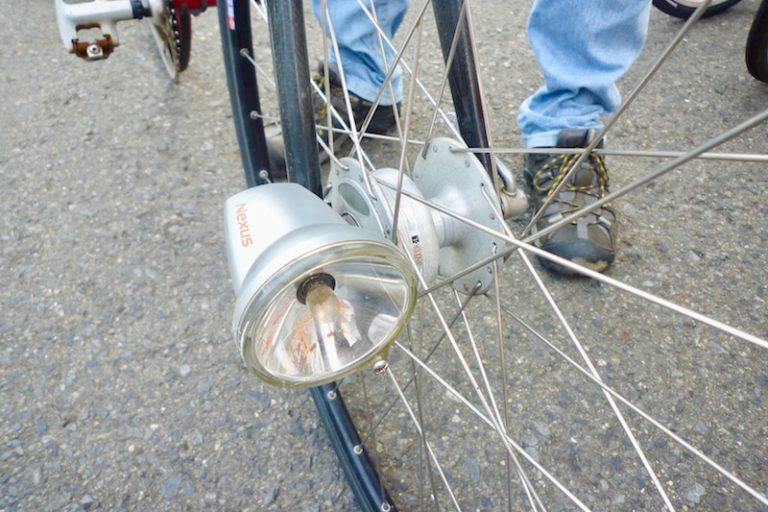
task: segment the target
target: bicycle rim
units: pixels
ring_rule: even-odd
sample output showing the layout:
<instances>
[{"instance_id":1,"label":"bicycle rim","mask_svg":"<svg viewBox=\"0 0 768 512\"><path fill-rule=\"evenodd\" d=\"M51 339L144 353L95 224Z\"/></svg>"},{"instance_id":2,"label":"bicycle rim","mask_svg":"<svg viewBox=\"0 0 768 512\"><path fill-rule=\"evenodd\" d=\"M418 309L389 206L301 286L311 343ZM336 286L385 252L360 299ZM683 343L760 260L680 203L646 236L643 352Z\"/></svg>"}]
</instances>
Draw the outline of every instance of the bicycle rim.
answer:
<instances>
[{"instance_id":1,"label":"bicycle rim","mask_svg":"<svg viewBox=\"0 0 768 512\"><path fill-rule=\"evenodd\" d=\"M392 347L386 372L366 371L315 394L326 405L342 396L353 424L323 417L338 450L371 456L376 473L349 468L360 504L366 509L515 510L683 508L760 510L768 506L765 392L768 388L768 355L765 274L768 234L757 218L766 208L755 191L764 188L767 143L764 129L753 130L768 114L759 111L760 97L713 107L717 93L669 98L681 112L671 120L662 120L667 104L653 100L669 91L664 81L680 79L662 70L640 93L630 112L643 111L634 118L621 112L611 133L612 204L620 210L623 233L617 264L607 277L588 273L589 279L562 280L541 270L534 258L541 255L524 229L530 216L498 232L498 259L483 262L498 276L483 294L456 293L450 285L456 276L440 276L435 283L422 283L422 299L406 332ZM448 110L440 52L420 47L436 39L427 4L417 3L393 45L404 69L406 94L400 125L388 141L360 139L352 154L367 170L387 166L408 174L427 134L456 136ZM490 108L508 119L494 124L491 151L505 159L519 152L507 104L492 93L504 90L500 77L485 82ZM475 21L480 56L491 54L490 46L505 44L496 32L523 25L524 13L503 22L477 2L464 14ZM702 42L716 39L692 23L675 36L684 43L670 59L700 59ZM503 59L490 63L483 73L510 75L511 62ZM278 103L264 101L264 108L249 118L274 120ZM652 40L646 52L663 53L668 44ZM332 35L316 45L321 56L334 44ZM535 80L535 74L519 70L522 79ZM264 62L264 79L269 80L270 66ZM332 164L351 151L329 157ZM529 92L520 86L518 102ZM655 67L651 58L641 71ZM735 118L738 109L749 122ZM465 223L463 213L449 212ZM515 37L506 43L515 52ZM489 33L493 44L482 46ZM262 7L253 5L254 19Z\"/></svg>"},{"instance_id":2,"label":"bicycle rim","mask_svg":"<svg viewBox=\"0 0 768 512\"><path fill-rule=\"evenodd\" d=\"M686 19L692 15L696 9L702 4L702 0L652 0L655 7L669 15L679 18ZM714 0L704 13L703 17L707 17L716 15L722 13L741 1L742 0Z\"/></svg>"}]
</instances>

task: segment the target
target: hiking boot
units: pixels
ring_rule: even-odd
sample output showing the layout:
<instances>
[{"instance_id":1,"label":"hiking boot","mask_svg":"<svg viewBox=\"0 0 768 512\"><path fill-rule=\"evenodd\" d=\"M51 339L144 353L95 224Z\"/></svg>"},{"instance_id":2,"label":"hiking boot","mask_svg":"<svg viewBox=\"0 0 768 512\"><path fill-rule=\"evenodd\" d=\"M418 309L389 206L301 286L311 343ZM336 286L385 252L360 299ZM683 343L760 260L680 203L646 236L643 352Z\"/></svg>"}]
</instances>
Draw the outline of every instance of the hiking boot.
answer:
<instances>
[{"instance_id":1,"label":"hiking boot","mask_svg":"<svg viewBox=\"0 0 768 512\"><path fill-rule=\"evenodd\" d=\"M395 115L392 107L379 105L375 111L365 132L375 134L386 134L395 124ZM337 72L329 67L328 72L330 91L330 103L348 126L348 116L346 112L346 105L341 80ZM349 98L356 127L359 131L362 126L372 107L373 103L356 96L349 91ZM313 88L313 106L317 125L324 127L327 123L327 103L319 94L315 94ZM324 71L322 62L318 67L318 72L313 76L313 80L325 96ZM332 117L334 127L340 129L341 125L336 118ZM401 106L398 102L398 111Z\"/></svg>"},{"instance_id":2,"label":"hiking boot","mask_svg":"<svg viewBox=\"0 0 768 512\"><path fill-rule=\"evenodd\" d=\"M273 175L278 178L284 178L286 174L285 149L280 124L265 127L265 131ZM346 110L346 104L341 79L336 71L329 68L329 75L330 102L347 127L349 122ZM392 106L380 106L376 109L366 130L367 133L378 134L386 134L395 124L395 114ZM328 141L327 132L322 128L327 126L328 105L325 99L312 87L312 98L315 124L319 127L318 131L324 142ZM349 99L356 128L360 130L372 107L372 102L359 98L349 91ZM318 67L318 71L311 79L325 95L324 67L321 62ZM338 150L351 140L350 135L339 132L334 132L334 150ZM329 158L326 152L318 146L318 150L321 164L326 162ZM342 129L342 125L336 117L332 116L333 128Z\"/></svg>"},{"instance_id":3,"label":"hiking boot","mask_svg":"<svg viewBox=\"0 0 768 512\"><path fill-rule=\"evenodd\" d=\"M536 240L537 246L551 253L598 272L606 270L615 259L616 215L611 207L604 205L572 222ZM603 157L592 153L568 179L544 210L543 214L536 224L534 232L541 230L580 209L593 203L607 195L609 180ZM574 154L527 154L524 173L528 184L532 187L538 210L550 196L580 155ZM592 134L590 130L562 130L559 135L556 148L583 148L588 145ZM577 275L578 273L546 259L538 258L545 268L564 275Z\"/></svg>"}]
</instances>

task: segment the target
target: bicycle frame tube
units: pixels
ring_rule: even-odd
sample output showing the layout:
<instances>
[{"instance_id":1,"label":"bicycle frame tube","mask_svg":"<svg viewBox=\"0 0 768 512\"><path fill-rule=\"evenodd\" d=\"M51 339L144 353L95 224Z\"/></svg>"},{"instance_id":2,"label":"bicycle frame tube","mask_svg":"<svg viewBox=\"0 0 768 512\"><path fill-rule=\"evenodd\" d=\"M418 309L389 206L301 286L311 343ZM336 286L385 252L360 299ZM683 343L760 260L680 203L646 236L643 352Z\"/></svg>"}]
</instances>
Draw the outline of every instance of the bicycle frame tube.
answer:
<instances>
[{"instance_id":1,"label":"bicycle frame tube","mask_svg":"<svg viewBox=\"0 0 768 512\"><path fill-rule=\"evenodd\" d=\"M468 22L465 18L461 28L461 36L458 42L448 78L460 132L468 147L489 147L489 139L481 96L477 67ZM442 50L444 58L447 62L454 36L454 30L457 26L465 0L441 0L432 2ZM476 154L493 179L492 171L491 154Z\"/></svg>"}]
</instances>

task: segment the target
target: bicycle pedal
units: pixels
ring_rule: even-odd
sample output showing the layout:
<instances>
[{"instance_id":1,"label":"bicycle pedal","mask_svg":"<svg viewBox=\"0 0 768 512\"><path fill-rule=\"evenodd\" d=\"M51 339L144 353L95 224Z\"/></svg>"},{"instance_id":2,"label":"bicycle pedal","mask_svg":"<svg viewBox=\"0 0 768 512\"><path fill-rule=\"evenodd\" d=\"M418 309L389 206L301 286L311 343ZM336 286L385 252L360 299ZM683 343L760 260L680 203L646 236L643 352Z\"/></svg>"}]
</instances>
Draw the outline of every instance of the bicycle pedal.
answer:
<instances>
[{"instance_id":1,"label":"bicycle pedal","mask_svg":"<svg viewBox=\"0 0 768 512\"><path fill-rule=\"evenodd\" d=\"M68 51L86 60L93 61L107 58L119 44L117 22L148 17L162 9L162 0L94 0L78 3L68 3L63 0L55 0L57 23L62 42Z\"/></svg>"}]
</instances>

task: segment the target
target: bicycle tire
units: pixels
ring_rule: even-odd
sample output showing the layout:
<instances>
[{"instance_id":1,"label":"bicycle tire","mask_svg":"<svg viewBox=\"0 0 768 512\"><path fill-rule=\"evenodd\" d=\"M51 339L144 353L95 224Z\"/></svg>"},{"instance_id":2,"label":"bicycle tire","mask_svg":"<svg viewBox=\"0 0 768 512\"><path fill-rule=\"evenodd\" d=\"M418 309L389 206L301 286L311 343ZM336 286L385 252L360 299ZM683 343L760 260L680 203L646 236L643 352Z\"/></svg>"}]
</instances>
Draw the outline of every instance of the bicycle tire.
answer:
<instances>
[{"instance_id":1,"label":"bicycle tire","mask_svg":"<svg viewBox=\"0 0 768 512\"><path fill-rule=\"evenodd\" d=\"M688 19L693 13L701 2L696 0L653 0L653 5L658 9L671 16L682 19ZM742 0L714 0L712 5L704 12L703 17L708 17L720 14L741 1Z\"/></svg>"},{"instance_id":2,"label":"bicycle tire","mask_svg":"<svg viewBox=\"0 0 768 512\"><path fill-rule=\"evenodd\" d=\"M429 482L425 493L421 494L416 483L414 492L409 486L408 478L416 474L424 458L429 465L429 457L421 454L421 451L427 452L426 443L422 443L419 436L413 433L413 425L409 431L407 423L411 420L403 411L402 402L391 401L383 387L381 380L374 381L374 385L368 387L368 394L373 396L361 400L361 389L365 389L364 383L369 379L380 379L382 377L362 374L359 383L356 377L334 385L312 390L312 395L318 405L322 421L333 444L357 501L366 510L379 510L384 502L398 505L405 509L424 509L425 500L438 499L430 497ZM468 482L479 495L474 497L460 496L459 500L466 499L467 507L474 509L500 509L505 501L503 496L486 492L486 486L499 484L503 486L504 461L503 456L506 452L498 447L498 443L488 443L486 439L467 439L464 434L471 438L472 431L464 432L463 409L459 416L459 402L444 389L436 386L436 390L424 390L424 400L427 406L433 405L440 406L442 415L435 415L428 426L443 429L430 438L437 450L447 448L437 446L441 441L440 433L455 435L459 443L467 441L462 447L469 450L451 459L446 471L446 479L467 477ZM554 431L559 426L560 418L551 419L561 413L556 402L548 412L551 416L543 415L545 419L533 420L539 422L531 429L528 424L528 436L535 437L526 445L530 449L541 448L542 455L545 450L542 446L550 428ZM604 451L608 459L605 463L609 473L619 472L620 466L625 465L623 454L612 456L612 450L626 450L625 442L615 440L612 434L607 433L598 440L597 449ZM453 332L454 322L457 322L456 330L465 336L473 325L463 323L462 314L466 310L464 305L455 306L440 304L440 308L445 307L448 330L437 325L436 332L445 338L447 332ZM434 341L432 329L434 320L423 315L412 324L413 331L404 336L404 343L421 339ZM577 469L575 473L586 473L581 483L589 486L589 494L601 487L608 494L615 494L612 484L601 483L601 479L609 480L608 476L598 472L593 474L594 469ZM579 468L586 464L581 462L580 448L582 441L579 433L578 440L571 442L566 435L562 440L564 444L569 465ZM241 50L244 49L249 55L253 55L252 49L226 42L225 59L229 70L235 61L243 61ZM427 385L431 375L414 371L415 379L405 386L404 394L410 396L416 393L416 388ZM407 362L415 363L414 359L397 347L392 349L394 353L391 360L392 366L398 368L407 367ZM367 474L369 470L355 467L355 446L359 446L366 457L370 456L374 474ZM632 487L643 487L641 494L645 492L647 478L639 476L643 469L633 472L635 480L621 483L622 494ZM450 364L450 355L440 353L435 358L435 366L446 378L452 378L451 370L455 370L456 361L443 372L442 363ZM577 417L572 425L576 431L593 429L599 432L602 427L599 421L592 423ZM477 304L477 301L486 300L486 297L479 297L468 308L477 306L477 311L472 311L480 314L479 321L481 326L489 317L487 303ZM381 432L392 435L381 441L385 452L400 450L388 461L388 453L384 453L371 438L371 432ZM545 373L556 373L561 372L554 362L552 366L528 369L535 377ZM503 463L496 465L475 462L475 454L484 455L503 455L499 458L491 457L490 460ZM243 92L232 93L233 105L238 111L255 112L240 105ZM763 459L744 461L752 476L757 473ZM584 398L578 393L574 395L563 391L561 404L578 401ZM299 101L296 96L284 95L285 88L278 86L280 103ZM721 498L719 491L714 491L714 501L706 501L713 496L701 498L702 505L717 508L717 499ZM536 387L520 375L512 379L520 387ZM688 456L676 455L661 443L657 447L666 452L656 456L663 458L668 454L671 458ZM595 501L597 507L604 504L606 508L623 508L619 502ZM449 302L455 299L444 287L442 296L437 297L440 303L445 299ZM572 504L560 502L555 498L556 505L551 509L568 509ZM686 500L685 490L676 490L673 498ZM382 414L370 421L366 421L366 415L372 411ZM418 453L419 462L413 464L404 459ZM335 413L328 413L327 409L339 403L343 404ZM441 487L438 491L441 500L450 500ZM690 494L696 499L701 499L695 486ZM392 417L398 414L388 414L389 410L398 411L403 417ZM266 114L256 111L260 115L244 117L251 120ZM380 497L370 497L376 493L365 488L378 490ZM454 438L446 437L445 444L454 443ZM654 321L653 315L648 315L645 319L650 323ZM222 20L222 31L226 26L226 16ZM433 476L434 471L427 468L428 477ZM430 304L422 304L421 308L430 309ZM619 365L608 360L605 365ZM523 286L518 283L513 283L512 288ZM532 417L541 417L541 414L532 413ZM220 4L220 16L225 8ZM668 346L667 350L674 351L674 346ZM515 491L514 498L523 492ZM333 398L329 398L329 392L334 392ZM675 416L683 412L675 410ZM764 321L758 325L761 330ZM422 328L427 335L421 335ZM682 479L690 485L690 480ZM569 432L568 428L559 430ZM683 328L676 324L672 327ZM587 321L591 313L587 312ZM279 56L272 55L279 61ZM235 22L240 27L245 26ZM473 391L469 385L468 391ZM466 388L456 388L462 391ZM245 138L238 135L238 139ZM632 348L627 346L628 351Z\"/></svg>"},{"instance_id":3,"label":"bicycle tire","mask_svg":"<svg viewBox=\"0 0 768 512\"><path fill-rule=\"evenodd\" d=\"M753 77L763 82L768 83L768 0L762 0L751 25L747 40L745 52L745 57L748 70Z\"/></svg>"},{"instance_id":4,"label":"bicycle tire","mask_svg":"<svg viewBox=\"0 0 768 512\"><path fill-rule=\"evenodd\" d=\"M253 55L249 2L237 2L229 6L224 2L218 2L219 25L227 80L234 117L235 128L242 158L247 186L264 185L272 180L269 162L269 153L265 140L263 120L250 115L254 112L261 112L259 95L255 71L243 54ZM396 511L387 493L379 481L378 476L366 452L341 396L332 383L309 390L318 411L319 416L356 500L362 510L372 512L384 510ZM319 166L316 161L314 167L309 167L307 175L298 176L294 171L288 175L302 184L320 183ZM281 101L293 106L301 105L302 99L283 90ZM274 2L274 7L280 9L289 3ZM310 158L298 156L298 161L303 162ZM297 159L296 152L291 152L290 158ZM290 166L295 169L297 164L291 161ZM289 91L298 89L288 86Z\"/></svg>"},{"instance_id":5,"label":"bicycle tire","mask_svg":"<svg viewBox=\"0 0 768 512\"><path fill-rule=\"evenodd\" d=\"M189 66L191 54L192 28L191 15L187 4L182 4L180 8L176 9L175 14L175 21L178 32L178 54L177 71L180 73L186 70Z\"/></svg>"}]
</instances>

